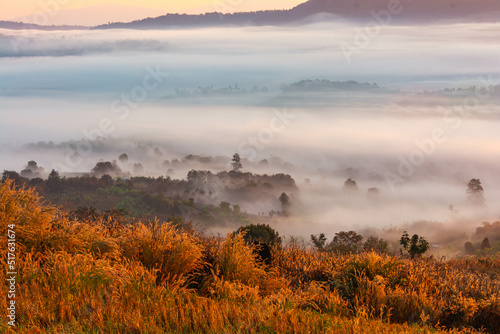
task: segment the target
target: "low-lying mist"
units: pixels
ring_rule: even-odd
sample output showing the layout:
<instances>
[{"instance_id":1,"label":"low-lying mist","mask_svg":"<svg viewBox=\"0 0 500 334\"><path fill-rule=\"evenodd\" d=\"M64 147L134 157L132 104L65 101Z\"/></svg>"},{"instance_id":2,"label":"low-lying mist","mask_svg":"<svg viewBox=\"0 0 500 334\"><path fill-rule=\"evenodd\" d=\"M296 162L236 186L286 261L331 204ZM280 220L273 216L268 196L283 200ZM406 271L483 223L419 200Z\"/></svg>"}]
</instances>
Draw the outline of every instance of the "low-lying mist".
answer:
<instances>
[{"instance_id":1,"label":"low-lying mist","mask_svg":"<svg viewBox=\"0 0 500 334\"><path fill-rule=\"evenodd\" d=\"M189 170L228 171L231 157L236 151L243 159L243 171L264 174L287 173L296 181L297 189L289 193L292 205L290 217L272 217L268 222L283 235L304 237L324 231L329 237L341 230L352 230L394 237L406 225L411 231L429 235L435 243L447 242L443 235L467 238L481 222L498 220L500 215L500 133L499 70L500 49L492 37L500 33L500 24L455 24L435 26L384 26L354 53L346 54L341 43L354 44L362 26L336 22L281 28L272 27L150 31L84 31L30 32L1 30L0 102L2 106L0 130L0 169L21 171L31 159L48 172L54 169L67 176L89 172L98 161L116 161L123 171L132 175L186 179ZM222 188L213 198L213 202L228 201L255 215L279 209L279 199L248 201L226 194ZM473 207L467 201L467 183L474 178L480 179L484 188L485 206ZM351 177L359 189L351 191L344 189L344 184ZM219 227L212 232L225 232L233 227ZM128 162L118 160L122 153L127 153Z\"/></svg>"}]
</instances>

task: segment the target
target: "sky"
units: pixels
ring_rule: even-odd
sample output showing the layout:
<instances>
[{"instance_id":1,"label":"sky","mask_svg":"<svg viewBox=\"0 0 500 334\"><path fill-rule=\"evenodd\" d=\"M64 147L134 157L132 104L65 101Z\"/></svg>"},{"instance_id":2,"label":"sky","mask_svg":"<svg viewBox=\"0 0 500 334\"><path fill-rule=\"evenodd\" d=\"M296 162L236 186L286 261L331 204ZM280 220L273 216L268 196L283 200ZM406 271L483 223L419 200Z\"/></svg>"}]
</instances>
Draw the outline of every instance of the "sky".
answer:
<instances>
[{"instance_id":1,"label":"sky","mask_svg":"<svg viewBox=\"0 0 500 334\"><path fill-rule=\"evenodd\" d=\"M8 0L0 0L0 20L17 20L20 18L29 19L29 17L41 12L65 12L64 16L72 16L75 20L81 16L75 9L97 6L103 6L97 15L101 17L107 16L115 19L117 12L127 21L132 12L137 12L138 2L131 0L26 0L13 2ZM224 13L273 9L286 9L294 7L305 0L187 0L180 1L176 0L145 0L140 2L140 11L136 14L148 13L161 15L163 13L183 13L196 14L215 11ZM54 24L61 24L56 20L56 15L50 15L55 22ZM93 23L92 17L88 17L88 22ZM66 11L71 11L74 15L68 15ZM122 9L115 6L123 6ZM126 9L124 6L131 7Z\"/></svg>"}]
</instances>

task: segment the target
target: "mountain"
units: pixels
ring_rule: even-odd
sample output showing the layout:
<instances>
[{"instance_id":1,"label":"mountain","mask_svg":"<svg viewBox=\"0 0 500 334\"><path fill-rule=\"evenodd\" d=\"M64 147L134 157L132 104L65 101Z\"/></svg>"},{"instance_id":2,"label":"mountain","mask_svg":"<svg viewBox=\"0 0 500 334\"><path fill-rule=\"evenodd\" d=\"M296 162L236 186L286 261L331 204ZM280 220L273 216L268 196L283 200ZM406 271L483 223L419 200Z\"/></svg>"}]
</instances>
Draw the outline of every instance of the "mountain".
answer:
<instances>
[{"instance_id":1,"label":"mountain","mask_svg":"<svg viewBox=\"0 0 500 334\"><path fill-rule=\"evenodd\" d=\"M25 23L21 22L5 21L0 21L0 28L4 29L19 30L44 30L48 31L65 30L82 30L89 29L89 27L78 26L68 25L42 25Z\"/></svg>"},{"instance_id":2,"label":"mountain","mask_svg":"<svg viewBox=\"0 0 500 334\"><path fill-rule=\"evenodd\" d=\"M409 22L413 23L446 20L455 20L460 21L464 20L477 19L497 20L500 14L500 1L496 0L354 0L311 0L295 7L292 11L300 14L303 16L312 15L318 13L331 13L350 20L371 20L376 17L371 13L390 13L391 22Z\"/></svg>"},{"instance_id":3,"label":"mountain","mask_svg":"<svg viewBox=\"0 0 500 334\"><path fill-rule=\"evenodd\" d=\"M382 24L414 24L447 21L463 22L468 21L497 21L500 16L500 0L310 0L288 10L274 10L225 14L215 12L198 15L178 14L170 14L154 17L159 11L151 9L136 7L113 5L103 5L59 12L50 19L51 26L24 25L19 23L4 21L0 22L0 28L17 29L27 28L32 29L65 29L57 24L78 24L78 17L93 16L97 25L101 22L136 20L128 23L119 22L98 25L91 29L113 29L117 28L134 29L161 29L183 27L240 26L283 25L296 24L337 19L341 19L368 24L374 21L378 21ZM75 28L67 26L66 29ZM98 13L107 13L102 15Z\"/></svg>"},{"instance_id":4,"label":"mountain","mask_svg":"<svg viewBox=\"0 0 500 334\"><path fill-rule=\"evenodd\" d=\"M159 28L192 27L243 25L283 25L304 22L309 22L311 17L322 20L336 18L368 23L376 19L383 24L426 23L440 21L496 21L500 14L500 0L494 0L356 0L310 0L289 10L264 11L228 14L216 13L208 13L200 15L169 14L154 18L149 18L128 23L113 23L96 27L97 29L124 28L140 29ZM331 15L318 15L324 13Z\"/></svg>"}]
</instances>

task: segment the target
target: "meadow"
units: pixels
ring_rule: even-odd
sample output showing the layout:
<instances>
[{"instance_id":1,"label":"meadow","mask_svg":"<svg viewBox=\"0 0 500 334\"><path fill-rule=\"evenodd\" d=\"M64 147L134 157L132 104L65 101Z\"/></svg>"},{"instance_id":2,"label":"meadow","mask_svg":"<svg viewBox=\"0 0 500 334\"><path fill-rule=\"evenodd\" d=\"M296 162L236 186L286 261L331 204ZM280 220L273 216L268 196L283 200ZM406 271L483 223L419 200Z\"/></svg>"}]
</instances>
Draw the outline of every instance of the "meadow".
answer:
<instances>
[{"instance_id":1,"label":"meadow","mask_svg":"<svg viewBox=\"0 0 500 334\"><path fill-rule=\"evenodd\" d=\"M5 316L0 324L0 332L9 333L381 333L498 333L500 326L500 256L492 253L445 260L425 257L413 259L399 255L384 255L371 252L345 255L320 252L292 240L273 246L271 262L266 264L258 258L255 245L245 243L244 235L230 233L226 237L208 236L181 225L161 221L122 223L111 216L81 221L71 217L63 209L47 204L33 189L19 187L8 180L0 185L0 214L1 248L6 251L8 230L15 230L16 308L15 328L8 325ZM8 252L2 250L0 260L0 280L7 282ZM7 299L9 286L2 283L0 292L3 301Z\"/></svg>"}]
</instances>

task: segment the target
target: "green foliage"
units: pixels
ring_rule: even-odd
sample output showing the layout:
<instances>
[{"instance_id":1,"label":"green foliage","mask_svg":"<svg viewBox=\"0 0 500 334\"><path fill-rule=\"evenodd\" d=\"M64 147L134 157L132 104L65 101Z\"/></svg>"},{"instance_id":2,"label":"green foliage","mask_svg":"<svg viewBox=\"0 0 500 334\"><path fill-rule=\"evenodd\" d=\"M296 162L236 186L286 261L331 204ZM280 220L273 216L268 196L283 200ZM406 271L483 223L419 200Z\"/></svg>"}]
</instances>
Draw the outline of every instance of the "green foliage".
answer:
<instances>
[{"instance_id":1,"label":"green foliage","mask_svg":"<svg viewBox=\"0 0 500 334\"><path fill-rule=\"evenodd\" d=\"M265 243L269 245L281 245L282 240L278 232L271 227L267 224L251 224L244 226L240 227L236 232L236 234L244 233L244 240L249 243L256 241Z\"/></svg>"},{"instance_id":2,"label":"green foliage","mask_svg":"<svg viewBox=\"0 0 500 334\"><path fill-rule=\"evenodd\" d=\"M352 253L356 253L362 251L362 244L363 236L362 236L354 231L350 231L346 232L342 231L335 234L335 236L331 242L328 247L331 251L345 254Z\"/></svg>"},{"instance_id":3,"label":"green foliage","mask_svg":"<svg viewBox=\"0 0 500 334\"><path fill-rule=\"evenodd\" d=\"M153 213L153 209L141 202L136 198L128 196L126 196L121 200L120 200L116 206L116 208L129 212L134 216L136 217L147 216L151 215Z\"/></svg>"},{"instance_id":4,"label":"green foliage","mask_svg":"<svg viewBox=\"0 0 500 334\"><path fill-rule=\"evenodd\" d=\"M130 196L135 195L139 193L138 190L131 188L127 187L124 183L118 183L117 185L104 188L98 188L98 190L96 191L109 195L114 195L122 197L125 196Z\"/></svg>"},{"instance_id":5,"label":"green foliage","mask_svg":"<svg viewBox=\"0 0 500 334\"><path fill-rule=\"evenodd\" d=\"M369 236L363 244L363 250L367 252L375 252L381 254L387 254L388 252L388 246L389 246L387 241L381 238L373 236Z\"/></svg>"},{"instance_id":6,"label":"green foliage","mask_svg":"<svg viewBox=\"0 0 500 334\"><path fill-rule=\"evenodd\" d=\"M407 232L405 231L400 240L400 243L408 253L412 259L416 257L420 257L429 249L429 245L428 241L424 238L415 234L410 238Z\"/></svg>"},{"instance_id":7,"label":"green foliage","mask_svg":"<svg viewBox=\"0 0 500 334\"><path fill-rule=\"evenodd\" d=\"M311 235L311 241L312 241L315 248L319 251L324 251L325 249L327 239L324 233L320 233L319 235Z\"/></svg>"},{"instance_id":8,"label":"green foliage","mask_svg":"<svg viewBox=\"0 0 500 334\"><path fill-rule=\"evenodd\" d=\"M320 233L319 235L311 235L311 240L315 249L320 252L325 251L335 252L344 254L364 252L374 252L380 254L388 254L388 243L386 240L373 236L368 237L364 244L362 241L364 237L353 231L346 232L342 231L335 235L334 239L327 245L327 239L324 233Z\"/></svg>"}]
</instances>

